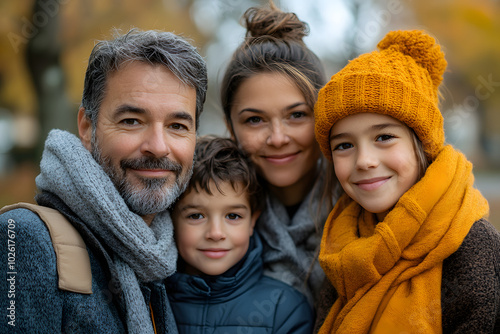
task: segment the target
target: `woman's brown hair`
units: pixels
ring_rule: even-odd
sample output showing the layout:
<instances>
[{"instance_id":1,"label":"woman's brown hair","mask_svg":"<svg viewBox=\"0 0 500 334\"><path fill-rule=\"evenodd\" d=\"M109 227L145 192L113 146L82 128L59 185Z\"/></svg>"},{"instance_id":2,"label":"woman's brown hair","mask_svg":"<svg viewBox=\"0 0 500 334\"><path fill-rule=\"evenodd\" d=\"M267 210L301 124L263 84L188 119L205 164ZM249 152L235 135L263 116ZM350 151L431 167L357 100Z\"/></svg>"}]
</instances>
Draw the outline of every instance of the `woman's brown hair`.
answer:
<instances>
[{"instance_id":1,"label":"woman's brown hair","mask_svg":"<svg viewBox=\"0 0 500 334\"><path fill-rule=\"evenodd\" d=\"M261 73L277 73L285 75L297 86L304 96L308 106L313 111L317 98L318 92L326 82L326 75L320 59L305 45L303 38L309 34L309 28L306 22L300 21L296 14L282 11L271 0L268 7L252 7L245 12L242 18L243 23L247 30L245 39L234 53L226 69L221 86L221 101L228 129L235 138L231 118L231 109L234 97L240 86L246 79ZM323 209L330 210L333 205L333 190L335 179L325 182L324 178L329 176L322 175L323 181L319 177L314 186L322 189L321 205L318 205L318 212L314 216L319 217L319 211ZM332 167L328 160L321 157L320 175ZM317 226L325 223L317 221Z\"/></svg>"},{"instance_id":2,"label":"woman's brown hair","mask_svg":"<svg viewBox=\"0 0 500 334\"><path fill-rule=\"evenodd\" d=\"M221 86L221 100L224 113L230 131L232 132L232 125L230 112L234 96L243 81L259 73L280 73L290 78L302 92L309 107L313 110L318 91L326 82L324 70L319 58L304 44L303 39L309 32L307 23L300 21L295 14L280 11L271 0L268 7L252 7L245 12L242 19L247 30L245 40L234 53L226 69Z\"/></svg>"}]
</instances>

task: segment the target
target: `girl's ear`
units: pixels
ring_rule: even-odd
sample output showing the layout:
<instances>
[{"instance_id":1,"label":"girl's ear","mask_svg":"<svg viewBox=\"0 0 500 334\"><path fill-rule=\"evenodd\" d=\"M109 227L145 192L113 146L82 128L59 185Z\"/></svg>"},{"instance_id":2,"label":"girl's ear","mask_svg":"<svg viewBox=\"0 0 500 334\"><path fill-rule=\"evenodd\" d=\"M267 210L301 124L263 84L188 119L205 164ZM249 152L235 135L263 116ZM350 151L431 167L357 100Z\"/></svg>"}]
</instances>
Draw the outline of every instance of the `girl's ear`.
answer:
<instances>
[{"instance_id":1,"label":"girl's ear","mask_svg":"<svg viewBox=\"0 0 500 334\"><path fill-rule=\"evenodd\" d=\"M78 112L78 130L81 141L83 145L86 149L90 151L91 149L92 127L91 121L85 114L85 108L81 107L80 108Z\"/></svg>"}]
</instances>

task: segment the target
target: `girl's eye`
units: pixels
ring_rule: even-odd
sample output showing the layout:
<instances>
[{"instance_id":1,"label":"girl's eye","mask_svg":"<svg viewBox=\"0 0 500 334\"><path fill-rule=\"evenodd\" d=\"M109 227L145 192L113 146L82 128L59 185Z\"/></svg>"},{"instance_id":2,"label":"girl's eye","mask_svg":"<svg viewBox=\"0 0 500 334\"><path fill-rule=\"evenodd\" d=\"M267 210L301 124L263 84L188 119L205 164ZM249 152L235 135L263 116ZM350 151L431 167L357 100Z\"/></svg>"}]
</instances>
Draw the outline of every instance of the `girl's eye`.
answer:
<instances>
[{"instance_id":1,"label":"girl's eye","mask_svg":"<svg viewBox=\"0 0 500 334\"><path fill-rule=\"evenodd\" d=\"M193 213L195 214L190 214L188 217L188 219L196 220L203 219L203 215L200 213Z\"/></svg>"},{"instance_id":2,"label":"girl's eye","mask_svg":"<svg viewBox=\"0 0 500 334\"><path fill-rule=\"evenodd\" d=\"M333 151L340 150L340 151L348 149L353 147L353 145L349 143L343 143L339 144L334 147Z\"/></svg>"},{"instance_id":3,"label":"girl's eye","mask_svg":"<svg viewBox=\"0 0 500 334\"><path fill-rule=\"evenodd\" d=\"M382 142L390 140L394 138L395 138L395 136L388 134L385 134L377 136L376 141Z\"/></svg>"},{"instance_id":4,"label":"girl's eye","mask_svg":"<svg viewBox=\"0 0 500 334\"><path fill-rule=\"evenodd\" d=\"M252 116L248 118L247 117L246 123L254 124L258 124L258 123L262 122L262 118L257 116Z\"/></svg>"},{"instance_id":5,"label":"girl's eye","mask_svg":"<svg viewBox=\"0 0 500 334\"><path fill-rule=\"evenodd\" d=\"M226 218L230 220L235 220L243 218L239 215L235 213L230 213L226 215Z\"/></svg>"}]
</instances>

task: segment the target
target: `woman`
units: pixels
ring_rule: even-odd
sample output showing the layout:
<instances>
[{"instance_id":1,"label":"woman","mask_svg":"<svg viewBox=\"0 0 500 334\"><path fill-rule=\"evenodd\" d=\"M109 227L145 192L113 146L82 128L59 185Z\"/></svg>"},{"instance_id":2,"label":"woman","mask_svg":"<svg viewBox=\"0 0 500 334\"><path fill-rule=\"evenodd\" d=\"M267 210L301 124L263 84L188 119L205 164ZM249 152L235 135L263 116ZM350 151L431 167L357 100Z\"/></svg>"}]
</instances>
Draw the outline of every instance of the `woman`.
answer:
<instances>
[{"instance_id":1,"label":"woman","mask_svg":"<svg viewBox=\"0 0 500 334\"><path fill-rule=\"evenodd\" d=\"M245 40L235 52L226 70L221 87L221 98L227 126L234 140L248 153L268 191L267 206L256 224L256 228L264 241L264 254L265 274L290 284L306 295L312 304L317 300L317 294L324 278L324 273L316 260L324 222L332 205L332 182L325 179L326 162L322 157L314 135L314 105L319 90L325 82L325 74L319 59L304 43L302 39L308 32L307 24L299 20L295 14L282 12L271 1L269 8L249 8L243 16L247 31Z\"/></svg>"}]
</instances>

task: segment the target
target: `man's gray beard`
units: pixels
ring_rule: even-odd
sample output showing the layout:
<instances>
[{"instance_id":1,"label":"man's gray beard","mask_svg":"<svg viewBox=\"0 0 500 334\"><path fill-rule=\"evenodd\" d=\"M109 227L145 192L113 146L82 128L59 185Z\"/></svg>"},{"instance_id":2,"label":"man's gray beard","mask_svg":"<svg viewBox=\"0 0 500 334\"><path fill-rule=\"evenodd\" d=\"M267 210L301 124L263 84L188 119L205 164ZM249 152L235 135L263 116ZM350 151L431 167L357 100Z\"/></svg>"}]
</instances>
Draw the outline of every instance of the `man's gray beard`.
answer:
<instances>
[{"instance_id":1,"label":"man's gray beard","mask_svg":"<svg viewBox=\"0 0 500 334\"><path fill-rule=\"evenodd\" d=\"M93 135L91 146L91 153L94 158L108 175L118 191L131 211L141 216L158 213L167 210L185 190L193 173L193 164L184 177L181 172L175 172L176 181L172 187L164 189L165 184L169 180L166 178L138 178L144 187L134 186L127 181L124 169L122 174L113 166L109 157L103 157L102 152L95 137Z\"/></svg>"}]
</instances>

